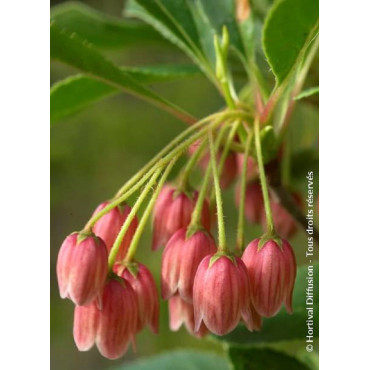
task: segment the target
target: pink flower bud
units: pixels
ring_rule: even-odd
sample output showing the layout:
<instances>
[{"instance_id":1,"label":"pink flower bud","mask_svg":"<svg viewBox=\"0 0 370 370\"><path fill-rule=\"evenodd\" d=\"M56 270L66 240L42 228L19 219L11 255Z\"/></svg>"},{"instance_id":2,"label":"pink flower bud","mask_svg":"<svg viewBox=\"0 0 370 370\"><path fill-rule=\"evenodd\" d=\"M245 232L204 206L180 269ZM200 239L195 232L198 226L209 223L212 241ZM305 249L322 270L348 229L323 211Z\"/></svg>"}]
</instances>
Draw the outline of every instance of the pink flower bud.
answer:
<instances>
[{"instance_id":1,"label":"pink flower bud","mask_svg":"<svg viewBox=\"0 0 370 370\"><path fill-rule=\"evenodd\" d=\"M296 263L293 249L285 239L281 239L283 245L280 247L275 240L270 239L260 248L258 248L259 239L255 239L248 245L243 254L242 259L247 267L251 286L251 296L254 307L259 314L265 317L272 317L280 310L281 306L284 302L288 312L292 314L292 299L294 284L296 273Z\"/></svg>"},{"instance_id":2,"label":"pink flower bud","mask_svg":"<svg viewBox=\"0 0 370 370\"><path fill-rule=\"evenodd\" d=\"M57 274L60 293L62 298L69 297L76 305L86 305L93 301L101 292L104 286L108 270L108 265L107 261L108 257L106 247L103 240L93 234L81 233L73 233L64 240L59 252L57 263Z\"/></svg>"},{"instance_id":3,"label":"pink flower bud","mask_svg":"<svg viewBox=\"0 0 370 370\"><path fill-rule=\"evenodd\" d=\"M145 325L149 326L153 333L158 334L159 316L159 301L158 294L154 279L148 268L142 264L135 264L128 268L121 264L116 263L114 267L114 271L128 282L136 293L138 304L138 319L136 331L142 330Z\"/></svg>"},{"instance_id":4,"label":"pink flower bud","mask_svg":"<svg viewBox=\"0 0 370 370\"><path fill-rule=\"evenodd\" d=\"M252 182L248 184L246 189L245 206L245 215L248 221L252 223L260 223L264 218L264 204L261 187L258 180ZM236 204L239 205L240 199L240 185L237 185L235 192L236 200Z\"/></svg>"},{"instance_id":5,"label":"pink flower bud","mask_svg":"<svg viewBox=\"0 0 370 370\"><path fill-rule=\"evenodd\" d=\"M209 255L204 258L199 266L195 277L193 291L193 297L195 324L195 331L199 330L202 320L210 331L218 335L224 335L232 331L237 325L241 317L250 317L249 285L248 274L244 264L240 258L223 255Z\"/></svg>"},{"instance_id":6,"label":"pink flower bud","mask_svg":"<svg viewBox=\"0 0 370 370\"><path fill-rule=\"evenodd\" d=\"M130 339L133 341L137 326L138 317L138 305L136 295L134 291L128 282L120 278L116 278L109 281L106 285L104 289L102 301L102 310L100 311L99 324L96 337L96 344L99 351L104 357L111 359L115 359L124 355L128 348Z\"/></svg>"},{"instance_id":7,"label":"pink flower bud","mask_svg":"<svg viewBox=\"0 0 370 370\"><path fill-rule=\"evenodd\" d=\"M229 187L237 176L237 160L235 152L230 151L226 157L221 174L220 179L220 184L223 189L225 189ZM202 156L199 162L199 166L205 171L206 171L210 160L210 156L209 152ZM199 145L199 142L195 142L194 144L189 147L189 154L193 154L196 150ZM218 161L221 159L223 148L217 152L216 157Z\"/></svg>"},{"instance_id":8,"label":"pink flower bud","mask_svg":"<svg viewBox=\"0 0 370 370\"><path fill-rule=\"evenodd\" d=\"M103 292L101 310L98 306L97 301L95 301L86 306L76 306L74 316L74 327L73 332L75 341L77 346L80 351L87 351L96 343L100 353L105 357L111 359L115 359L122 356L127 351L130 340L133 340L136 328L137 318L137 306L136 295L128 282L123 279L116 277L107 282Z\"/></svg>"},{"instance_id":9,"label":"pink flower bud","mask_svg":"<svg viewBox=\"0 0 370 370\"><path fill-rule=\"evenodd\" d=\"M157 200L153 213L153 236L152 249L155 250L161 246L166 244L172 235L180 228L187 227L190 222L192 213L196 203L197 196L198 196L197 192L193 192L193 194L187 194L182 192L178 192L175 188L169 185L165 185L162 189ZM210 213L208 204L205 200L202 211L202 223L206 230L210 231Z\"/></svg>"},{"instance_id":10,"label":"pink flower bud","mask_svg":"<svg viewBox=\"0 0 370 370\"><path fill-rule=\"evenodd\" d=\"M209 332L203 322L197 332L194 331L195 324L194 319L194 308L192 304L185 301L181 299L180 295L175 295L169 298L169 302L170 329L177 332L183 323L189 333L199 338L203 337L209 333Z\"/></svg>"},{"instance_id":11,"label":"pink flower bud","mask_svg":"<svg viewBox=\"0 0 370 370\"><path fill-rule=\"evenodd\" d=\"M88 305L84 306L75 306L74 315L73 335L77 347L79 351L87 351L91 349L95 342L96 335L99 323L99 312L96 301L94 301Z\"/></svg>"},{"instance_id":12,"label":"pink flower bud","mask_svg":"<svg viewBox=\"0 0 370 370\"><path fill-rule=\"evenodd\" d=\"M124 222L131 211L131 207L126 204L123 204L116 207L111 210L97 221L93 228L94 233L98 236L103 239L106 245L108 252L110 251L119 232ZM130 225L123 239L116 258L117 261L122 260L125 256L136 230L138 223L137 217L135 216ZM100 204L94 212L94 216L110 203L106 201Z\"/></svg>"},{"instance_id":13,"label":"pink flower bud","mask_svg":"<svg viewBox=\"0 0 370 370\"><path fill-rule=\"evenodd\" d=\"M187 228L182 228L173 235L166 246L162 256L161 283L162 298L167 299L173 295L178 294L184 300L190 303L193 301L193 288L194 278L199 264L205 256L216 253L216 247L213 238L206 231L198 231L188 238L186 237L187 232Z\"/></svg>"}]
</instances>

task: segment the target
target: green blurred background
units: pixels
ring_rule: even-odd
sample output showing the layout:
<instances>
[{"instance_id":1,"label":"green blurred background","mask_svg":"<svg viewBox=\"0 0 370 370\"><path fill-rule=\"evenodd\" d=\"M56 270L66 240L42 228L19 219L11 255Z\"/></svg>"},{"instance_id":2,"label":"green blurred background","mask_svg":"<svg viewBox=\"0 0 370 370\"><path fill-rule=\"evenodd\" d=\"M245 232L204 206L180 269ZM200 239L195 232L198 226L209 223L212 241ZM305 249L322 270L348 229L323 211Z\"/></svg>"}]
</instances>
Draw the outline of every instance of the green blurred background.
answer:
<instances>
[{"instance_id":1,"label":"green blurred background","mask_svg":"<svg viewBox=\"0 0 370 370\"><path fill-rule=\"evenodd\" d=\"M52 370L67 369L105 369L146 356L175 348L188 348L203 349L223 354L223 347L212 339L199 340L190 336L184 328L174 334L168 327L167 303L161 300L160 331L159 335L154 335L146 329L137 335L137 349L136 354L130 349L124 358L113 362L102 357L95 348L88 352L79 352L75 347L72 334L73 314L73 304L69 301L60 299L56 280L55 267L58 250L65 236L71 232L81 229L99 203L110 198L123 183L149 160L165 145L185 128L185 124L156 108L128 95L120 94L101 101L76 114L53 125L51 129L51 366ZM193 77L179 81L153 85L159 93L198 117L202 117L220 108L222 100L211 84L204 77ZM119 65L147 65L179 62L190 63L186 56L174 49L154 47L132 48L119 52L105 52L106 56ZM150 251L150 231L148 227L139 246L138 259L147 265L153 273L156 281L159 286L161 251L154 253ZM231 246L235 237L237 211L234 202L234 186L223 193L228 237ZM119 17L123 7L123 0L106 0L104 1L83 1L87 4L108 14ZM62 64L51 62L51 83L77 72ZM297 255L298 263L304 263L304 235L301 231L291 240ZM300 107L296 113L297 120L311 122L317 119L315 110L308 105ZM261 228L248 225L247 236L249 240L261 234ZM52 7L62 2L51 1ZM178 165L172 176L173 179L179 169ZM317 134L315 125L312 136Z\"/></svg>"}]
</instances>

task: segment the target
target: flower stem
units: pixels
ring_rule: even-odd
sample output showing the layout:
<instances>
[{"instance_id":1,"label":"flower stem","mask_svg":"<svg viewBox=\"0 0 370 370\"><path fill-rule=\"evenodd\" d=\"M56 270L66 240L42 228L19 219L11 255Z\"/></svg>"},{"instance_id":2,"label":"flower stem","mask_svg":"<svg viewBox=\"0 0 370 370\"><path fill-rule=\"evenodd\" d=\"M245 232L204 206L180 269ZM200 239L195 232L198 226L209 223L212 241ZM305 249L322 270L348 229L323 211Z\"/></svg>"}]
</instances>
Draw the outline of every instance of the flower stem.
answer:
<instances>
[{"instance_id":1,"label":"flower stem","mask_svg":"<svg viewBox=\"0 0 370 370\"><path fill-rule=\"evenodd\" d=\"M187 237L189 237L196 231L203 227L201 221L203 206L211 174L212 168L212 163L213 162L209 161L204 177L202 184L196 203L195 207L192 214L191 221L188 227ZM224 125L221 129L215 144L216 150L218 149L228 126Z\"/></svg>"},{"instance_id":2,"label":"flower stem","mask_svg":"<svg viewBox=\"0 0 370 370\"><path fill-rule=\"evenodd\" d=\"M164 172L152 196L150 201L147 206L133 237L129 249L125 258L125 262L131 262L135 255L137 249L138 243L140 239L146 224L148 220L155 203L162 188L168 176L179 156L177 156L171 160Z\"/></svg>"},{"instance_id":3,"label":"flower stem","mask_svg":"<svg viewBox=\"0 0 370 370\"><path fill-rule=\"evenodd\" d=\"M218 226L218 236L219 240L218 245L218 252L227 252L226 238L223 212L221 190L216 161L216 152L214 143L213 139L213 135L210 129L208 134L210 147L211 160L214 180L214 184L216 197L217 210Z\"/></svg>"},{"instance_id":4,"label":"flower stem","mask_svg":"<svg viewBox=\"0 0 370 370\"><path fill-rule=\"evenodd\" d=\"M267 227L268 228L267 235L274 235L275 231L270 204L267 183L264 166L261 147L260 134L259 120L256 116L254 123L255 145L256 150L258 165L263 196L265 212L266 213Z\"/></svg>"},{"instance_id":5,"label":"flower stem","mask_svg":"<svg viewBox=\"0 0 370 370\"><path fill-rule=\"evenodd\" d=\"M163 167L163 162L158 162L156 166L153 169L153 170L144 175L141 179L126 192L119 197L113 200L105 207L90 219L86 225L84 229L87 231L91 231L96 222L107 213L114 208L123 202L133 194L152 176L154 171L159 168Z\"/></svg>"},{"instance_id":6,"label":"flower stem","mask_svg":"<svg viewBox=\"0 0 370 370\"><path fill-rule=\"evenodd\" d=\"M233 125L230 131L220 159L219 161L218 168L218 173L220 177L222 172L225 162L225 161L229 153L231 144L234 139L236 132L238 129L240 122L241 121L236 121Z\"/></svg>"},{"instance_id":7,"label":"flower stem","mask_svg":"<svg viewBox=\"0 0 370 370\"><path fill-rule=\"evenodd\" d=\"M186 136L187 136L195 131L199 131L203 126L207 126L209 122L220 119L222 120L230 117L237 116L242 114L242 112L236 112L224 111L209 116L203 119L182 132L180 135L175 138L153 158L145 165L127 182L118 191L116 196L119 196L125 192L152 168L159 159L165 155L171 150L184 140Z\"/></svg>"},{"instance_id":8,"label":"flower stem","mask_svg":"<svg viewBox=\"0 0 370 370\"><path fill-rule=\"evenodd\" d=\"M235 122L230 131L223 149L218 165L218 175L221 176L222 174L223 168L225 164L226 159L229 153L231 145L235 136L237 129L238 131L239 124L239 120ZM210 199L210 203L213 204L215 195L214 188L213 188L211 192Z\"/></svg>"},{"instance_id":9,"label":"flower stem","mask_svg":"<svg viewBox=\"0 0 370 370\"><path fill-rule=\"evenodd\" d=\"M152 176L150 180L146 185L143 191L135 203L125 221L122 226L120 231L115 241L109 254L108 261L109 269L112 270L116 257L123 239L131 223L138 211L142 203L154 185L156 181L162 170L162 168L158 168Z\"/></svg>"},{"instance_id":10,"label":"flower stem","mask_svg":"<svg viewBox=\"0 0 370 370\"><path fill-rule=\"evenodd\" d=\"M244 238L245 204L246 193L247 175L248 160L250 149L251 144L253 136L253 132L250 132L246 141L244 154L243 165L241 176L240 191L240 199L238 219L237 233L236 244L236 249L239 254L241 254L243 248L244 242Z\"/></svg>"},{"instance_id":11,"label":"flower stem","mask_svg":"<svg viewBox=\"0 0 370 370\"><path fill-rule=\"evenodd\" d=\"M139 176L137 175L143 171L141 171L129 180L121 189L115 199L99 212L90 219L86 225L84 229L91 231L92 228L98 220L112 209L123 202L131 195L140 188L155 171L160 168L167 164L176 156L187 148L191 144L195 141L202 137L206 135L208 131L208 127L205 127L195 134L170 151L164 158L158 158L157 160L150 169L148 168L147 172L142 174L142 177L136 183L132 181L135 178ZM208 125L211 127L216 127L223 121L223 117ZM131 182L133 184L130 188L126 185Z\"/></svg>"}]
</instances>

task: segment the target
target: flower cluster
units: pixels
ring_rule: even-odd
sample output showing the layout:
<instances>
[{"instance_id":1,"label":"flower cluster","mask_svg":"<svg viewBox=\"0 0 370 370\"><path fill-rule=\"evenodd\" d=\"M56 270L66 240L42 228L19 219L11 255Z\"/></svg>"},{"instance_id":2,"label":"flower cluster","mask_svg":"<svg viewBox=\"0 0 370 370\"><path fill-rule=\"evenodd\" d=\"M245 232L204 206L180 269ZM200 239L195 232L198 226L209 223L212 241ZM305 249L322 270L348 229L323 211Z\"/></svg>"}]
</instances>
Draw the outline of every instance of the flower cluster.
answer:
<instances>
[{"instance_id":1,"label":"flower cluster","mask_svg":"<svg viewBox=\"0 0 370 370\"><path fill-rule=\"evenodd\" d=\"M131 222L116 255L117 261L110 272L108 268L108 254L111 250L115 240L131 209L128 205L124 204L113 208L101 218L93 227L94 232L87 232L73 233L66 238L59 252L57 263L57 274L61 298L70 298L75 304L73 333L76 345L80 351L87 351L95 344L102 355L110 359L121 357L127 350L130 342L135 343L135 334L141 330L147 325L154 333L158 333L159 300L154 279L148 268L142 264L133 262L124 262L124 258L134 235L138 222L136 217ZM109 203L105 202L98 207L93 216L106 207Z\"/></svg>"},{"instance_id":2,"label":"flower cluster","mask_svg":"<svg viewBox=\"0 0 370 370\"><path fill-rule=\"evenodd\" d=\"M277 313L284 302L288 311L292 313L292 297L296 271L296 264L293 250L288 242L282 238L280 246L274 239L269 239L258 245L261 239L256 239L249 244L240 258L230 253L217 251L216 243L211 235L206 229L197 231L189 236L189 228L183 227L173 233L166 245L162 257L161 283L162 299L169 299L170 325L171 330L178 330L182 323L190 333L201 338L209 331L218 335L225 335L234 329L238 324L242 320L250 331L260 330L262 325L262 317L270 317ZM167 215L173 220L181 217L181 212ZM155 213L153 218L160 217L160 213Z\"/></svg>"},{"instance_id":3,"label":"flower cluster","mask_svg":"<svg viewBox=\"0 0 370 370\"><path fill-rule=\"evenodd\" d=\"M257 167L254 159L244 154L242 163L238 155L221 145L222 133L214 143L212 134L208 134L209 153L202 153L206 139L194 149L183 145L182 154L186 149L193 154L176 183L167 183L166 179L179 155L175 153L170 161L164 164L160 161L147 168L121 189L113 200L100 204L82 231L73 233L66 238L60 249L57 262L57 275L61 298L68 298L75 304L73 333L75 342L79 351L87 351L95 344L102 355L110 359L115 359L125 354L131 344L135 350L135 335L147 325L154 334L158 333L159 319L159 297L154 279L149 269L135 258L136 248L148 218L152 215L153 228L152 251L163 247L160 285L162 298L168 301L170 330L177 331L183 324L191 335L201 338L210 333L221 336L229 333L241 323L251 332L262 330L262 319L274 316L284 303L288 312L292 314L292 300L296 269L296 263L292 247L283 237L290 237L296 229L294 222L282 206L272 198L270 203L262 175L264 170L260 157ZM233 252L229 249L226 242L221 197L221 190L231 186L239 172L242 184L237 189L239 207L238 244ZM243 230L244 214L249 221L261 223L266 228L266 233L243 248ZM198 161L205 174L200 188L196 191L190 186L188 177L191 169ZM132 207L125 203L128 196L144 185L140 195ZM139 220L137 213L145 198L153 190L152 196ZM218 242L212 235L215 220L214 203L217 207ZM246 172L251 173L251 180L246 181ZM255 180L255 176L260 176L261 184ZM213 173L213 188L209 188Z\"/></svg>"}]
</instances>

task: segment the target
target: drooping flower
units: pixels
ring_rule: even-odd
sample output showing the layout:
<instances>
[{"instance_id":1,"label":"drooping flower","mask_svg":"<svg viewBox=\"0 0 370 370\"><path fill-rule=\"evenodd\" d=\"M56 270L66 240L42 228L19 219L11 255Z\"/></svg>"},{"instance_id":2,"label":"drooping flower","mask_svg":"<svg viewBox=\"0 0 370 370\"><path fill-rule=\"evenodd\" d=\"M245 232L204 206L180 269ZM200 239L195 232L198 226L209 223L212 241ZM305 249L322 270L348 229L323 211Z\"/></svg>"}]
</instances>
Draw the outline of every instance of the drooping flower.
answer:
<instances>
[{"instance_id":1,"label":"drooping flower","mask_svg":"<svg viewBox=\"0 0 370 370\"><path fill-rule=\"evenodd\" d=\"M192 304L185 301L177 294L169 298L169 309L170 329L173 331L178 331L183 324L189 333L199 338L203 337L209 333L209 332L204 323L202 323L199 330L195 331L194 308Z\"/></svg>"},{"instance_id":2,"label":"drooping flower","mask_svg":"<svg viewBox=\"0 0 370 370\"><path fill-rule=\"evenodd\" d=\"M126 204L122 204L115 207L99 219L96 223L93 228L94 233L102 239L103 239L106 245L108 252L110 251L119 232L123 224L131 211L131 207ZM136 230L138 223L136 215L130 224L130 225L123 239L116 257L116 261L122 260L125 256ZM106 201L100 204L94 212L95 216L110 203Z\"/></svg>"},{"instance_id":3,"label":"drooping flower","mask_svg":"<svg viewBox=\"0 0 370 370\"><path fill-rule=\"evenodd\" d=\"M243 262L237 257L218 254L206 256L199 265L194 281L193 298L195 325L195 331L199 330L202 321L209 330L218 335L224 335L232 331L237 325L242 317L249 318L251 315L250 311L249 290L249 283L247 270Z\"/></svg>"},{"instance_id":4,"label":"drooping flower","mask_svg":"<svg viewBox=\"0 0 370 370\"><path fill-rule=\"evenodd\" d=\"M193 302L193 288L194 278L199 264L205 256L216 253L216 245L211 235L205 231L197 231L187 238L187 228L182 228L175 232L165 247L162 257L161 282L162 299L167 299L176 294L189 303Z\"/></svg>"},{"instance_id":5,"label":"drooping flower","mask_svg":"<svg viewBox=\"0 0 370 370\"><path fill-rule=\"evenodd\" d=\"M75 306L74 315L73 335L77 348L81 351L87 351L91 349L95 343L96 335L99 323L99 314L98 303L94 301L86 306Z\"/></svg>"},{"instance_id":6,"label":"drooping flower","mask_svg":"<svg viewBox=\"0 0 370 370\"><path fill-rule=\"evenodd\" d=\"M155 250L166 244L172 235L178 230L189 225L191 219L191 215L194 209L198 195L196 191L189 194L177 191L173 186L165 185L162 189L157 200L153 213L153 236L152 249ZM205 229L209 231L210 227L210 213L207 201L204 201L201 221Z\"/></svg>"},{"instance_id":7,"label":"drooping flower","mask_svg":"<svg viewBox=\"0 0 370 370\"><path fill-rule=\"evenodd\" d=\"M64 241L59 252L57 262L57 275L60 294L62 298L70 298L76 305L86 305L93 301L101 292L105 283L108 270L108 258L106 246L102 239L91 233L77 232L69 235Z\"/></svg>"},{"instance_id":8,"label":"drooping flower","mask_svg":"<svg viewBox=\"0 0 370 370\"><path fill-rule=\"evenodd\" d=\"M275 240L271 239L267 240L260 248L258 246L260 239L255 239L248 245L243 254L242 259L247 268L251 287L250 291L253 305L259 315L266 317L273 317L280 309L284 302L288 312L292 314L292 301L293 291L296 273L296 262L293 250L289 243L285 239L281 239L282 243L280 247Z\"/></svg>"},{"instance_id":9,"label":"drooping flower","mask_svg":"<svg viewBox=\"0 0 370 370\"><path fill-rule=\"evenodd\" d=\"M149 326L153 333L158 334L159 316L159 300L158 293L153 276L148 268L144 265L140 263L134 263L127 267L117 262L114 266L114 271L128 282L136 293L138 304L138 319L136 331L142 330L145 325Z\"/></svg>"},{"instance_id":10,"label":"drooping flower","mask_svg":"<svg viewBox=\"0 0 370 370\"><path fill-rule=\"evenodd\" d=\"M125 355L131 340L133 342L137 323L137 304L136 295L128 282L120 278L116 277L109 280L105 285L102 297L101 307L95 301L86 306L76 306L74 316L74 327L73 331L76 344L80 351L86 351L90 349L95 342L100 353L105 357L109 359L115 359Z\"/></svg>"}]
</instances>

